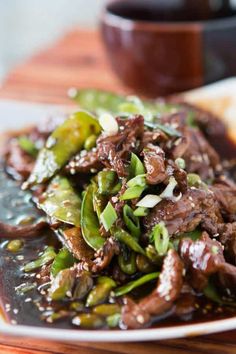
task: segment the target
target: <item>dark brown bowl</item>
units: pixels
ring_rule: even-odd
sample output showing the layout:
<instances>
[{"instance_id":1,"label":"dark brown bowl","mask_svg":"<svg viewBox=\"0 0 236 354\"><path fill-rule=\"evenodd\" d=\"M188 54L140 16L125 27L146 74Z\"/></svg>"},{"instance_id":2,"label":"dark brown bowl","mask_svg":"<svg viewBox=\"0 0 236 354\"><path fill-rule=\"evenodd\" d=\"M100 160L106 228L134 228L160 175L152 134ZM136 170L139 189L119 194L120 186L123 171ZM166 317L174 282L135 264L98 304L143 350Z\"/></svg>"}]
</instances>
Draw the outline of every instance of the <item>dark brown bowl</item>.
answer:
<instances>
[{"instance_id":1,"label":"dark brown bowl","mask_svg":"<svg viewBox=\"0 0 236 354\"><path fill-rule=\"evenodd\" d=\"M194 1L186 2L185 7L176 9L169 8L168 1L140 0L118 0L109 2L106 6L102 21L102 34L113 68L121 80L127 85L142 94L150 96L166 95L195 88L236 74L236 9L228 8L216 9L212 11L208 8L199 7L202 1L205 5L208 0L198 0L196 9L193 5ZM160 3L167 3L164 8L160 7ZM191 3L191 7L186 8L187 4Z\"/></svg>"}]
</instances>

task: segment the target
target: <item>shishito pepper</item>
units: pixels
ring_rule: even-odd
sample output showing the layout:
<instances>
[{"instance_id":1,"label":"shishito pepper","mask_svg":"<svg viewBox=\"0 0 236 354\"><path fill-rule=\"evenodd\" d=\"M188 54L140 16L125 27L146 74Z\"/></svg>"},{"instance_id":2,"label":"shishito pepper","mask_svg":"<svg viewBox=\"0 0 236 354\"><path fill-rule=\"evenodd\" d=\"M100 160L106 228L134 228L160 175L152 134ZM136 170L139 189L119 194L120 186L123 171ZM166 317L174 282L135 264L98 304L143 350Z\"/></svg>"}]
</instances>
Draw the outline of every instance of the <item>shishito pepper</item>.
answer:
<instances>
[{"instance_id":1,"label":"shishito pepper","mask_svg":"<svg viewBox=\"0 0 236 354\"><path fill-rule=\"evenodd\" d=\"M54 176L67 162L73 155L82 149L87 138L93 134L98 135L102 129L95 117L84 111L79 111L70 116L64 123L55 129L55 130L48 139L44 148L39 153L34 170L26 183L24 187L27 188L45 182Z\"/></svg>"},{"instance_id":2,"label":"shishito pepper","mask_svg":"<svg viewBox=\"0 0 236 354\"><path fill-rule=\"evenodd\" d=\"M101 304L106 301L109 296L110 293L113 288L117 286L113 279L110 278L105 276L103 276L98 278L97 285L93 288L89 294L86 302L86 306L89 307L95 306Z\"/></svg>"}]
</instances>

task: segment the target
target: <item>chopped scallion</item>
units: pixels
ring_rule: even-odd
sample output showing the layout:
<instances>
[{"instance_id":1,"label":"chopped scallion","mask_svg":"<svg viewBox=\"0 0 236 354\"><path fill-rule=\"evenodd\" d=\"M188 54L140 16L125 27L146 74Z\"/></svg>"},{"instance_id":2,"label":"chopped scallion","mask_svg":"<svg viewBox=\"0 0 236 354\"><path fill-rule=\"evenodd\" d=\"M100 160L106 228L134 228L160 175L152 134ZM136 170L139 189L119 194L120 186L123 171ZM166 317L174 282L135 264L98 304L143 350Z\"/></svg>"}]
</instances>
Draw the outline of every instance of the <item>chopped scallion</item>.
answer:
<instances>
[{"instance_id":1,"label":"chopped scallion","mask_svg":"<svg viewBox=\"0 0 236 354\"><path fill-rule=\"evenodd\" d=\"M153 229L150 237L152 242L154 242L154 243L156 250L160 256L164 256L167 252L169 247L169 234L167 229L165 226L164 222L160 222L160 223L156 225Z\"/></svg>"},{"instance_id":2,"label":"chopped scallion","mask_svg":"<svg viewBox=\"0 0 236 354\"><path fill-rule=\"evenodd\" d=\"M143 164L139 158L138 156L133 153L131 155L130 173L130 178L136 177L136 176L145 174L145 169Z\"/></svg>"},{"instance_id":3,"label":"chopped scallion","mask_svg":"<svg viewBox=\"0 0 236 354\"><path fill-rule=\"evenodd\" d=\"M117 214L114 208L110 202L109 202L103 212L100 216L100 220L104 227L106 231L109 231L110 229L117 219Z\"/></svg>"},{"instance_id":4,"label":"chopped scallion","mask_svg":"<svg viewBox=\"0 0 236 354\"><path fill-rule=\"evenodd\" d=\"M139 186L136 186L128 188L125 192L120 198L120 200L127 200L139 198L145 189L146 187Z\"/></svg>"}]
</instances>

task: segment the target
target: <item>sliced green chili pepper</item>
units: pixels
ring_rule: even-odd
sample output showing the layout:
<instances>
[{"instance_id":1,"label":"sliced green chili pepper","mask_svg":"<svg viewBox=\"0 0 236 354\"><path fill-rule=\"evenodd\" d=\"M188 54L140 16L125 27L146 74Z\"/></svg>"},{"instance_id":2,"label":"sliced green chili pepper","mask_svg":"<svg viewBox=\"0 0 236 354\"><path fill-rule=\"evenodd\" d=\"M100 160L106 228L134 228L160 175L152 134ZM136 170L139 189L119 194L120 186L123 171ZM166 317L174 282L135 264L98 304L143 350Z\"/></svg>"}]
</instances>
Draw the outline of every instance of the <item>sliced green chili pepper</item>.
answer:
<instances>
[{"instance_id":1,"label":"sliced green chili pepper","mask_svg":"<svg viewBox=\"0 0 236 354\"><path fill-rule=\"evenodd\" d=\"M84 329L96 329L104 327L105 323L106 325L105 319L95 314L87 313L84 314L77 315L75 318L73 318L72 322L74 325Z\"/></svg>"},{"instance_id":2,"label":"sliced green chili pepper","mask_svg":"<svg viewBox=\"0 0 236 354\"><path fill-rule=\"evenodd\" d=\"M131 161L129 171L130 171L129 174L130 179L135 177L139 175L144 175L145 173L145 168L143 164L139 158L138 156L133 153L131 155Z\"/></svg>"},{"instance_id":3,"label":"sliced green chili pepper","mask_svg":"<svg viewBox=\"0 0 236 354\"><path fill-rule=\"evenodd\" d=\"M132 291L136 288L141 286L158 278L160 274L159 272L155 272L144 276L127 284L116 289L114 291L115 296L118 297L122 296Z\"/></svg>"},{"instance_id":4,"label":"sliced green chili pepper","mask_svg":"<svg viewBox=\"0 0 236 354\"><path fill-rule=\"evenodd\" d=\"M106 207L100 216L100 220L104 227L106 231L109 231L113 224L114 224L118 217L116 212L114 208L110 202L109 201Z\"/></svg>"},{"instance_id":5,"label":"sliced green chili pepper","mask_svg":"<svg viewBox=\"0 0 236 354\"><path fill-rule=\"evenodd\" d=\"M150 237L152 242L154 242L156 250L160 256L164 256L167 252L169 248L169 234L167 229L165 226L164 222L161 222L153 228L152 233Z\"/></svg>"},{"instance_id":6,"label":"sliced green chili pepper","mask_svg":"<svg viewBox=\"0 0 236 354\"><path fill-rule=\"evenodd\" d=\"M62 248L56 256L52 264L51 271L52 276L55 277L60 271L64 269L69 268L75 263L75 260L71 253L65 248Z\"/></svg>"},{"instance_id":7,"label":"sliced green chili pepper","mask_svg":"<svg viewBox=\"0 0 236 354\"><path fill-rule=\"evenodd\" d=\"M21 149L33 157L37 157L38 153L38 150L35 144L29 137L25 136L22 136L18 138L18 143Z\"/></svg>"},{"instance_id":8,"label":"sliced green chili pepper","mask_svg":"<svg viewBox=\"0 0 236 354\"><path fill-rule=\"evenodd\" d=\"M66 177L60 176L58 175L53 179L48 188L45 195L45 199L39 204L41 208L47 215L65 223L77 226L80 226L80 220L81 200L77 193L74 190L69 181Z\"/></svg>"},{"instance_id":9,"label":"sliced green chili pepper","mask_svg":"<svg viewBox=\"0 0 236 354\"><path fill-rule=\"evenodd\" d=\"M127 259L121 254L118 257L118 263L122 271L126 274L131 275L135 274L137 270L136 265L136 257L134 252L131 252L131 253Z\"/></svg>"},{"instance_id":10,"label":"sliced green chili pepper","mask_svg":"<svg viewBox=\"0 0 236 354\"><path fill-rule=\"evenodd\" d=\"M100 235L100 230L99 232L100 227L98 219L95 210L94 212L93 200L94 186L91 184L87 189L83 199L81 211L81 228L84 239L90 247L91 247L95 250L97 250L101 248L104 244L105 243L105 239Z\"/></svg>"},{"instance_id":11,"label":"sliced green chili pepper","mask_svg":"<svg viewBox=\"0 0 236 354\"><path fill-rule=\"evenodd\" d=\"M140 226L140 222L138 217L134 215L133 209L130 206L126 205L125 205L123 209L123 216L125 224L132 236L134 236L138 240L141 234Z\"/></svg>"},{"instance_id":12,"label":"sliced green chili pepper","mask_svg":"<svg viewBox=\"0 0 236 354\"><path fill-rule=\"evenodd\" d=\"M97 285L91 290L90 294L89 294L86 302L86 306L89 307L95 306L100 304L106 301L109 296L111 291L116 285L116 283L111 278L103 276L98 278Z\"/></svg>"},{"instance_id":13,"label":"sliced green chili pepper","mask_svg":"<svg viewBox=\"0 0 236 354\"><path fill-rule=\"evenodd\" d=\"M65 269L61 271L57 274L57 275L53 280L49 292L50 296L53 301L58 301L63 299L67 296L72 298L72 290L75 280L75 275L73 271L69 269Z\"/></svg>"},{"instance_id":14,"label":"sliced green chili pepper","mask_svg":"<svg viewBox=\"0 0 236 354\"><path fill-rule=\"evenodd\" d=\"M54 248L49 246L50 247L47 247L42 255L36 260L29 263L24 266L24 271L26 272L30 272L35 270L47 264L55 259L56 255Z\"/></svg>"},{"instance_id":15,"label":"sliced green chili pepper","mask_svg":"<svg viewBox=\"0 0 236 354\"><path fill-rule=\"evenodd\" d=\"M93 309L93 313L100 315L105 317L110 316L117 314L119 314L121 311L121 309L119 305L117 304L102 304L97 306Z\"/></svg>"},{"instance_id":16,"label":"sliced green chili pepper","mask_svg":"<svg viewBox=\"0 0 236 354\"><path fill-rule=\"evenodd\" d=\"M163 257L158 254L154 246L150 244L150 246L149 244L147 248L146 246L146 250L145 248L147 258L149 259L152 264L157 265L161 265L163 261Z\"/></svg>"},{"instance_id":17,"label":"sliced green chili pepper","mask_svg":"<svg viewBox=\"0 0 236 354\"><path fill-rule=\"evenodd\" d=\"M61 125L55 129L55 130L48 139L44 148L40 152L37 159L35 167L27 182L25 187L30 187L36 184L44 183L45 182L52 177L62 168L73 155L82 149L87 138L93 134L98 135L101 130L99 123L92 115L84 111L76 112Z\"/></svg>"},{"instance_id":18,"label":"sliced green chili pepper","mask_svg":"<svg viewBox=\"0 0 236 354\"><path fill-rule=\"evenodd\" d=\"M118 228L114 228L112 231L112 233L116 239L123 243L128 247L135 252L145 255L145 251L143 249L133 237L127 232L123 230Z\"/></svg>"},{"instance_id":19,"label":"sliced green chili pepper","mask_svg":"<svg viewBox=\"0 0 236 354\"><path fill-rule=\"evenodd\" d=\"M97 174L98 179L98 189L99 193L106 196L111 195L117 194L121 188L121 184L118 180L118 179L117 175L115 171L102 171Z\"/></svg>"}]
</instances>

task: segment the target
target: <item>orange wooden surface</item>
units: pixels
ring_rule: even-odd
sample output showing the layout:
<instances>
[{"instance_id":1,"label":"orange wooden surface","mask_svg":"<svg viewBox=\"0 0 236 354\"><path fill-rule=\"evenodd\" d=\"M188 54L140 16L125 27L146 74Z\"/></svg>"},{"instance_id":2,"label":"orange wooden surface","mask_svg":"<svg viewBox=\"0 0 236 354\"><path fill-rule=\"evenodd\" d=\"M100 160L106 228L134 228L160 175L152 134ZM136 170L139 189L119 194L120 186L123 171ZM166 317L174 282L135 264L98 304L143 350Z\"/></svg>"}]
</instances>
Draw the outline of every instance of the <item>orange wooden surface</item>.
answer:
<instances>
[{"instance_id":1,"label":"orange wooden surface","mask_svg":"<svg viewBox=\"0 0 236 354\"><path fill-rule=\"evenodd\" d=\"M7 98L37 102L52 103L69 103L70 101L66 96L67 92L70 87L94 87L127 93L132 93L132 91L122 85L118 78L112 72L106 58L105 52L98 34L94 32L87 31L75 30L57 43L52 47L40 53L25 63L16 68L9 74L7 79L0 89L0 98ZM164 341L162 342L124 344L120 343L114 344L94 344L84 343L79 345L56 343L50 343L46 341L34 341L30 339L19 339L7 338L0 335L0 354L73 354L77 353L90 354L145 354L143 353L152 354L156 353L161 354L200 354L207 354L211 353L218 354L231 354L236 353L236 331L234 331L215 335L177 340Z\"/></svg>"}]
</instances>

